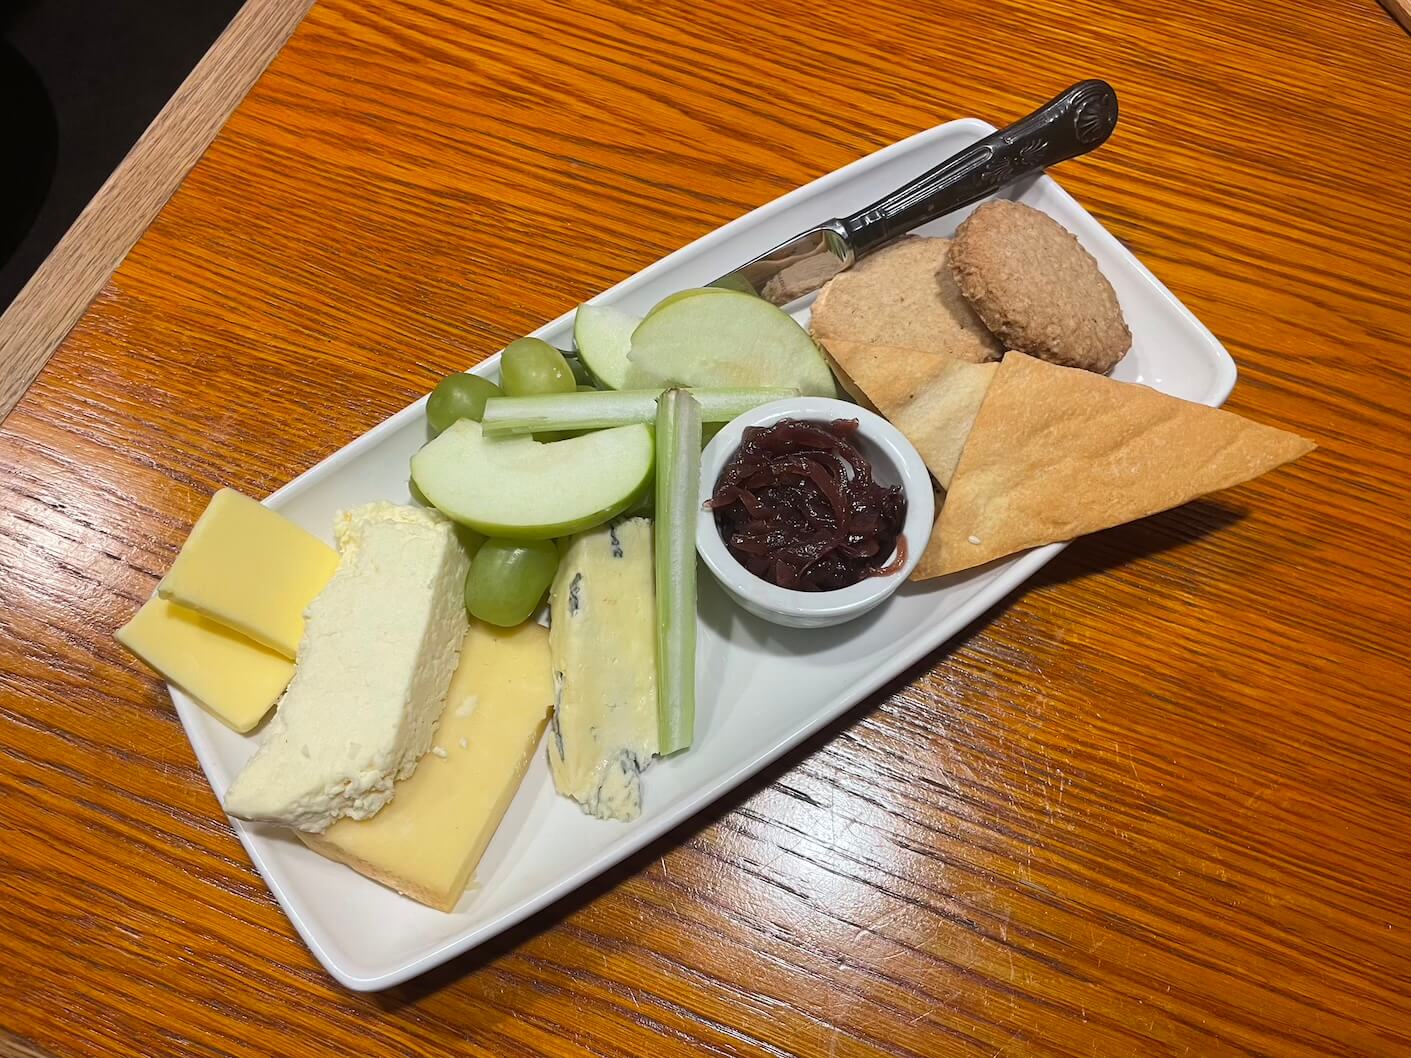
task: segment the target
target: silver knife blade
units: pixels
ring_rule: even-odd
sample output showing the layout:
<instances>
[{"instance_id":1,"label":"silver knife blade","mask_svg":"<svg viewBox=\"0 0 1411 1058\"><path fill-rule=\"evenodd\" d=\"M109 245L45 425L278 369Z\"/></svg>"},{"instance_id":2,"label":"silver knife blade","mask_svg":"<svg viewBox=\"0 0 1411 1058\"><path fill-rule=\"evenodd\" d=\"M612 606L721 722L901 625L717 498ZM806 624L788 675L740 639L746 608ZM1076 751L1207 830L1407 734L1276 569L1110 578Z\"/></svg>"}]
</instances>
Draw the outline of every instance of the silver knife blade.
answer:
<instances>
[{"instance_id":1,"label":"silver knife blade","mask_svg":"<svg viewBox=\"0 0 1411 1058\"><path fill-rule=\"evenodd\" d=\"M833 277L853 264L857 255L841 223L835 220L796 236L707 285L752 293L778 306L783 306L819 289Z\"/></svg>"}]
</instances>

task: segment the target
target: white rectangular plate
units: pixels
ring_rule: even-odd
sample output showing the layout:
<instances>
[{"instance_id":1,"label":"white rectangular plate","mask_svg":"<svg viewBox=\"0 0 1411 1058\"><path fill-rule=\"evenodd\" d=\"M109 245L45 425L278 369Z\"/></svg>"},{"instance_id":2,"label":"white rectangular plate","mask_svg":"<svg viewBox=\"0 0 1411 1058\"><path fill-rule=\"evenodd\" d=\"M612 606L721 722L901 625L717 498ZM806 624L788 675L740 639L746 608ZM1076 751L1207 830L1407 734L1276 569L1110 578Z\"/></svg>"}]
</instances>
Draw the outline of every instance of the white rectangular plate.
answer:
<instances>
[{"instance_id":1,"label":"white rectangular plate","mask_svg":"<svg viewBox=\"0 0 1411 1058\"><path fill-rule=\"evenodd\" d=\"M467 951L574 889L696 813L950 638L1049 561L1063 545L1052 545L966 575L905 588L887 604L856 622L824 630L787 630L763 623L734 608L703 574L701 584L698 657L701 674L695 743L688 753L654 765L644 778L644 814L631 825L595 820L555 793L541 752L476 872L476 883L451 914L425 908L319 856L279 830L231 820L254 863L317 959L347 988L369 991L391 987ZM850 214L994 130L979 120L960 120L920 133L815 181L717 230L604 293L600 299L640 314L672 291L703 284L826 218ZM1114 374L1190 400L1218 406L1235 383L1235 365L1216 339L1138 261L1050 178L1038 176L1004 192L1054 216L1092 252L1117 291L1135 343ZM380 498L408 503L408 459L427 439L422 400L386 421L272 495L267 504L328 541L335 511ZM175 707L214 790L222 795L259 740L231 732L174 688ZM535 333L563 348L571 344L570 313ZM950 235L963 212L921 229L933 235ZM475 369L494 378L494 358Z\"/></svg>"}]
</instances>

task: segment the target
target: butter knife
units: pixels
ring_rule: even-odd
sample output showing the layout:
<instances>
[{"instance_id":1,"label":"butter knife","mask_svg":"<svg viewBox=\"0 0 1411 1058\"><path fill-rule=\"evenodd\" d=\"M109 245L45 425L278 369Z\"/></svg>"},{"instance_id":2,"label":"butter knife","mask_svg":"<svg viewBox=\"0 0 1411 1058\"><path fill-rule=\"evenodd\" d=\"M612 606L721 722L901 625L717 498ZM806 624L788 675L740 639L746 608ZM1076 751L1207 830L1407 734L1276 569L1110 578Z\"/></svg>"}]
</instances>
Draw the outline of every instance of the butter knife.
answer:
<instances>
[{"instance_id":1,"label":"butter knife","mask_svg":"<svg viewBox=\"0 0 1411 1058\"><path fill-rule=\"evenodd\" d=\"M861 258L919 226L972 203L1029 174L1093 150L1107 140L1119 119L1116 91L1104 81L1093 79L1075 84L1025 118L978 141L885 197L849 216L831 219L793 238L708 285L751 292L781 306L813 292Z\"/></svg>"}]
</instances>

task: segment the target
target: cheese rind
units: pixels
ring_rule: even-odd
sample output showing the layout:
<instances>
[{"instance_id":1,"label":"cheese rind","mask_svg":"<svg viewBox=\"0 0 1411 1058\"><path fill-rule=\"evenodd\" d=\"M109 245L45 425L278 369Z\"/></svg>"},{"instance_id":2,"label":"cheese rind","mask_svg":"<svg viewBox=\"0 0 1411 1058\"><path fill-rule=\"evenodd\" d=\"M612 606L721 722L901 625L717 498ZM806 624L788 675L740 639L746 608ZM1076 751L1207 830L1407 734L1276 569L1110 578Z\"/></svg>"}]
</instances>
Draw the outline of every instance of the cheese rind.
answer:
<instances>
[{"instance_id":1,"label":"cheese rind","mask_svg":"<svg viewBox=\"0 0 1411 1058\"><path fill-rule=\"evenodd\" d=\"M550 593L551 614L550 643L555 690L555 707L547 756L557 791L577 801L587 813L605 819L632 820L641 812L641 774L658 750L656 659L656 623L652 522L639 518L595 529L574 538L562 558Z\"/></svg>"},{"instance_id":2,"label":"cheese rind","mask_svg":"<svg viewBox=\"0 0 1411 1058\"><path fill-rule=\"evenodd\" d=\"M516 793L546 725L553 700L547 630L532 623L505 630L472 621L446 700L431 755L422 761L412 776L398 784L393 800L373 818L361 821L341 819L320 835L300 834L310 847L422 903L448 912L455 906Z\"/></svg>"},{"instance_id":3,"label":"cheese rind","mask_svg":"<svg viewBox=\"0 0 1411 1058\"><path fill-rule=\"evenodd\" d=\"M294 672L294 665L287 658L198 613L154 596L115 635L119 642L171 683L180 687L206 709L237 732L245 732L257 725L281 694Z\"/></svg>"},{"instance_id":4,"label":"cheese rind","mask_svg":"<svg viewBox=\"0 0 1411 1058\"><path fill-rule=\"evenodd\" d=\"M218 490L193 528L170 570L157 586L160 597L199 612L293 659L302 635L304 609L325 586L339 564L339 556L332 548L274 511L232 489Z\"/></svg>"},{"instance_id":5,"label":"cheese rind","mask_svg":"<svg viewBox=\"0 0 1411 1058\"><path fill-rule=\"evenodd\" d=\"M450 521L432 510L376 502L340 515L335 528L343 560L329 584L309 606L295 674L261 745L224 796L226 811L241 818L272 821L310 832L321 832L342 816L364 819L377 813L392 796L394 782L411 774L430 745L467 628L462 593L468 562Z\"/></svg>"}]
</instances>

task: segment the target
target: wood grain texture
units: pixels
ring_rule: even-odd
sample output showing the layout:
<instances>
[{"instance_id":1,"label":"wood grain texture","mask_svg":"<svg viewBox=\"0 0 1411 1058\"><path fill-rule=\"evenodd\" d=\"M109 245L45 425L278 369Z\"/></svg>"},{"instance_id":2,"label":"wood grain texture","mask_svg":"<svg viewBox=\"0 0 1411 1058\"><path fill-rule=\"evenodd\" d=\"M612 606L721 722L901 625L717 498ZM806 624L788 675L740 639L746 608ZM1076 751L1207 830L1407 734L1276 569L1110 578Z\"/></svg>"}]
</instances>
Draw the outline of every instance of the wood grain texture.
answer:
<instances>
[{"instance_id":1,"label":"wood grain texture","mask_svg":"<svg viewBox=\"0 0 1411 1058\"><path fill-rule=\"evenodd\" d=\"M0 1058L53 1058L53 1056L20 1039L19 1039L0 1029Z\"/></svg>"},{"instance_id":2,"label":"wood grain texture","mask_svg":"<svg viewBox=\"0 0 1411 1058\"><path fill-rule=\"evenodd\" d=\"M0 423L4 420L63 339L224 124L231 113L310 8L314 0L248 0L84 210L32 278L0 316Z\"/></svg>"},{"instance_id":3,"label":"wood grain texture","mask_svg":"<svg viewBox=\"0 0 1411 1058\"><path fill-rule=\"evenodd\" d=\"M1381 4L1387 11L1407 32L1411 34L1411 0L1380 0Z\"/></svg>"},{"instance_id":4,"label":"wood grain texture","mask_svg":"<svg viewBox=\"0 0 1411 1058\"><path fill-rule=\"evenodd\" d=\"M323 0L314 10L0 430L0 970L0 1026L53 1055L394 1055L1397 1056L1411 1053L1411 828L1408 475L1411 218L1400 195L1411 139L1411 49L1375 4L1209 2L1117 5L1090 0L954 0L943 5L744 3L646 5ZM963 636L702 818L485 949L398 990L372 997L341 992L303 949L231 835L158 684L126 659L109 634L145 597L217 485L266 494L464 365L722 222L886 143L956 115L1007 121L1073 80L1104 75L1122 93L1123 122L1109 145L1057 175L1225 341L1243 371L1231 408L1319 439L1314 455L1248 486L1082 541Z\"/></svg>"}]
</instances>

